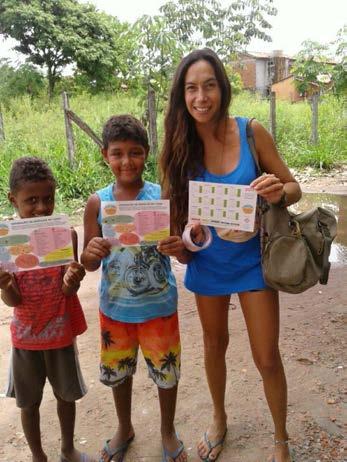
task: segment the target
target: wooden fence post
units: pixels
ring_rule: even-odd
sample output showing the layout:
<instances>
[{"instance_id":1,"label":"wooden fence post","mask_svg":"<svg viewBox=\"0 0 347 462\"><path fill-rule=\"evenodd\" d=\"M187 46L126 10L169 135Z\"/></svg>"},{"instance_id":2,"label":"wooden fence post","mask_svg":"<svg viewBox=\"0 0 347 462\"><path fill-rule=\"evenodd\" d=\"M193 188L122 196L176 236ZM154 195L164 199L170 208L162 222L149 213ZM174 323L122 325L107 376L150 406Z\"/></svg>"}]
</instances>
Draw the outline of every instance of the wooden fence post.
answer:
<instances>
[{"instance_id":1,"label":"wooden fence post","mask_svg":"<svg viewBox=\"0 0 347 462\"><path fill-rule=\"evenodd\" d=\"M156 157L158 150L157 131L156 114L155 93L153 88L149 84L148 89L148 98L147 102L148 106L149 126L149 130L150 146L152 154Z\"/></svg>"},{"instance_id":2,"label":"wooden fence post","mask_svg":"<svg viewBox=\"0 0 347 462\"><path fill-rule=\"evenodd\" d=\"M1 110L1 106L0 109L0 141L4 141L5 139L5 134L4 127L3 116Z\"/></svg>"},{"instance_id":3,"label":"wooden fence post","mask_svg":"<svg viewBox=\"0 0 347 462\"><path fill-rule=\"evenodd\" d=\"M69 100L68 95L66 92L62 92L63 107L64 113L65 127L67 143L68 158L70 166L71 167L73 166L74 162L75 154L75 150L73 130L71 122L68 116L69 106Z\"/></svg>"},{"instance_id":4,"label":"wooden fence post","mask_svg":"<svg viewBox=\"0 0 347 462\"><path fill-rule=\"evenodd\" d=\"M272 91L271 90L270 97L270 105L269 122L270 132L275 142L276 140L276 93Z\"/></svg>"},{"instance_id":5,"label":"wooden fence post","mask_svg":"<svg viewBox=\"0 0 347 462\"><path fill-rule=\"evenodd\" d=\"M318 108L319 96L318 94L314 94L312 95L311 104L312 115L311 132L311 138L310 140L312 144L316 145L318 142Z\"/></svg>"},{"instance_id":6,"label":"wooden fence post","mask_svg":"<svg viewBox=\"0 0 347 462\"><path fill-rule=\"evenodd\" d=\"M70 121L71 120L72 121L82 130L102 149L103 145L102 141L90 127L78 116L74 112L70 110L66 110L66 113Z\"/></svg>"}]
</instances>

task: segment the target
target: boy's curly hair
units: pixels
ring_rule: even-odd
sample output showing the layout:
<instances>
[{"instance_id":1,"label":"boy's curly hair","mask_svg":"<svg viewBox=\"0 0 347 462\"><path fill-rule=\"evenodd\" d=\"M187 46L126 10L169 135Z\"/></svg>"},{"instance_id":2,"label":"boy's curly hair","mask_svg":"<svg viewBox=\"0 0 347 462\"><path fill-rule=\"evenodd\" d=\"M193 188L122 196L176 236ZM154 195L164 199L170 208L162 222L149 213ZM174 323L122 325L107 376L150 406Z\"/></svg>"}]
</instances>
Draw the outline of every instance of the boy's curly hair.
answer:
<instances>
[{"instance_id":1,"label":"boy's curly hair","mask_svg":"<svg viewBox=\"0 0 347 462\"><path fill-rule=\"evenodd\" d=\"M149 148L148 136L146 130L140 121L136 118L127 114L123 115L115 115L110 117L105 124L103 128L102 136L103 148L107 149L110 142L132 140L144 147L147 152Z\"/></svg>"},{"instance_id":2,"label":"boy's curly hair","mask_svg":"<svg viewBox=\"0 0 347 462\"><path fill-rule=\"evenodd\" d=\"M12 165L9 177L9 186L11 193L17 192L25 182L37 182L47 180L51 181L56 186L56 181L52 172L52 171L48 165L44 160L37 157L32 157L26 156L16 159L12 164Z\"/></svg>"}]
</instances>

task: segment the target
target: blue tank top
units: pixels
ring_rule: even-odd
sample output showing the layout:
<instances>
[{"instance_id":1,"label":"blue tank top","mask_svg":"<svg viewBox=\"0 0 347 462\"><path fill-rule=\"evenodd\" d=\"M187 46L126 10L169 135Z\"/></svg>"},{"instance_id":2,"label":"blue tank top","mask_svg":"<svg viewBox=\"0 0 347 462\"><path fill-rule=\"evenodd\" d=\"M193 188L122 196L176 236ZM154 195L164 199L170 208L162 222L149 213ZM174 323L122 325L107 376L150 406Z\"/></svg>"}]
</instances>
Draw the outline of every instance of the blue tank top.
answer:
<instances>
[{"instance_id":1,"label":"blue tank top","mask_svg":"<svg viewBox=\"0 0 347 462\"><path fill-rule=\"evenodd\" d=\"M193 257L187 266L184 283L187 289L202 295L225 295L252 290L257 290L266 288L262 273L261 263L260 240L259 233L245 242L232 242L220 238L214 228L210 227L213 238L212 244L207 249L194 253ZM248 185L256 178L257 174L255 163L247 141L246 132L247 118L236 117L240 136L240 153L239 162L235 169L225 175L215 175L205 169L201 176L195 178L194 180L219 183Z\"/></svg>"},{"instance_id":2,"label":"blue tank top","mask_svg":"<svg viewBox=\"0 0 347 462\"><path fill-rule=\"evenodd\" d=\"M176 312L177 308L177 290L175 278L172 272L169 257L164 256L157 251L156 246L132 246L114 249L110 255L102 260L102 274L99 288L100 302L100 310L108 317L114 320L131 323L138 323L147 321L154 318L168 316ZM136 199L141 200L158 200L161 196L160 186L149 182L145 182ZM113 183L96 192L101 201L114 201L113 188ZM101 211L99 210L98 222L101 227Z\"/></svg>"}]
</instances>

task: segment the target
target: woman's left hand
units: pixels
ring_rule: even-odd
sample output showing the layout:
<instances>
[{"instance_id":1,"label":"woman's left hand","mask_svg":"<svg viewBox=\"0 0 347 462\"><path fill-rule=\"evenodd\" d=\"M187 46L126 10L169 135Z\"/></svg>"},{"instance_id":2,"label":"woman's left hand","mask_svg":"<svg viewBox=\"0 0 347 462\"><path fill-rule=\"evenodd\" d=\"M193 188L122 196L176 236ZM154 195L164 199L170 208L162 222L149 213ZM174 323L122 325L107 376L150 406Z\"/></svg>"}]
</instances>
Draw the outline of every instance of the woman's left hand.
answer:
<instances>
[{"instance_id":1,"label":"woman's left hand","mask_svg":"<svg viewBox=\"0 0 347 462\"><path fill-rule=\"evenodd\" d=\"M274 204L278 203L281 199L284 192L283 184L280 179L273 174L264 174L251 182L250 186L262 197L268 202Z\"/></svg>"},{"instance_id":2,"label":"woman's left hand","mask_svg":"<svg viewBox=\"0 0 347 462\"><path fill-rule=\"evenodd\" d=\"M158 242L157 249L158 251L164 255L176 257L176 258L182 256L182 255L186 249L181 237L179 236L169 236L169 237Z\"/></svg>"}]
</instances>

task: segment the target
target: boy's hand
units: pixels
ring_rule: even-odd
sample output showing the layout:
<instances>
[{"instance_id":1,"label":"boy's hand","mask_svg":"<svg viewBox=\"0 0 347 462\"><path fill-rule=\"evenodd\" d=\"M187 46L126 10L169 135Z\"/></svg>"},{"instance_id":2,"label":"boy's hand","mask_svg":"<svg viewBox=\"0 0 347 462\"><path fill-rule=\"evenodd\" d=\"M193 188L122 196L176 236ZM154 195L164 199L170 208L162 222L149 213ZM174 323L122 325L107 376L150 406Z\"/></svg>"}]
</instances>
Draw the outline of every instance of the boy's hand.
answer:
<instances>
[{"instance_id":1,"label":"boy's hand","mask_svg":"<svg viewBox=\"0 0 347 462\"><path fill-rule=\"evenodd\" d=\"M1 297L5 304L12 307L17 306L21 303L21 295L18 288L13 274L5 270L4 271L0 263L0 281Z\"/></svg>"},{"instance_id":2,"label":"boy's hand","mask_svg":"<svg viewBox=\"0 0 347 462\"><path fill-rule=\"evenodd\" d=\"M86 273L83 265L79 264L79 263L75 261L71 263L70 263L67 268L63 278L63 282L66 287L70 289L78 288L80 283L83 279L84 278Z\"/></svg>"},{"instance_id":3,"label":"boy's hand","mask_svg":"<svg viewBox=\"0 0 347 462\"><path fill-rule=\"evenodd\" d=\"M12 274L7 271L2 270L1 265L0 268L0 289L2 290L6 290L11 288L12 282L13 279Z\"/></svg>"},{"instance_id":4,"label":"boy's hand","mask_svg":"<svg viewBox=\"0 0 347 462\"><path fill-rule=\"evenodd\" d=\"M90 240L88 244L84 250L83 253L85 257L89 261L99 262L110 254L111 246L110 242L106 239L99 237L95 237Z\"/></svg>"},{"instance_id":5,"label":"boy's hand","mask_svg":"<svg viewBox=\"0 0 347 462\"><path fill-rule=\"evenodd\" d=\"M183 242L181 237L179 236L169 236L169 237L158 242L157 249L158 251L164 255L176 257L178 257L182 255L186 249Z\"/></svg>"}]
</instances>

